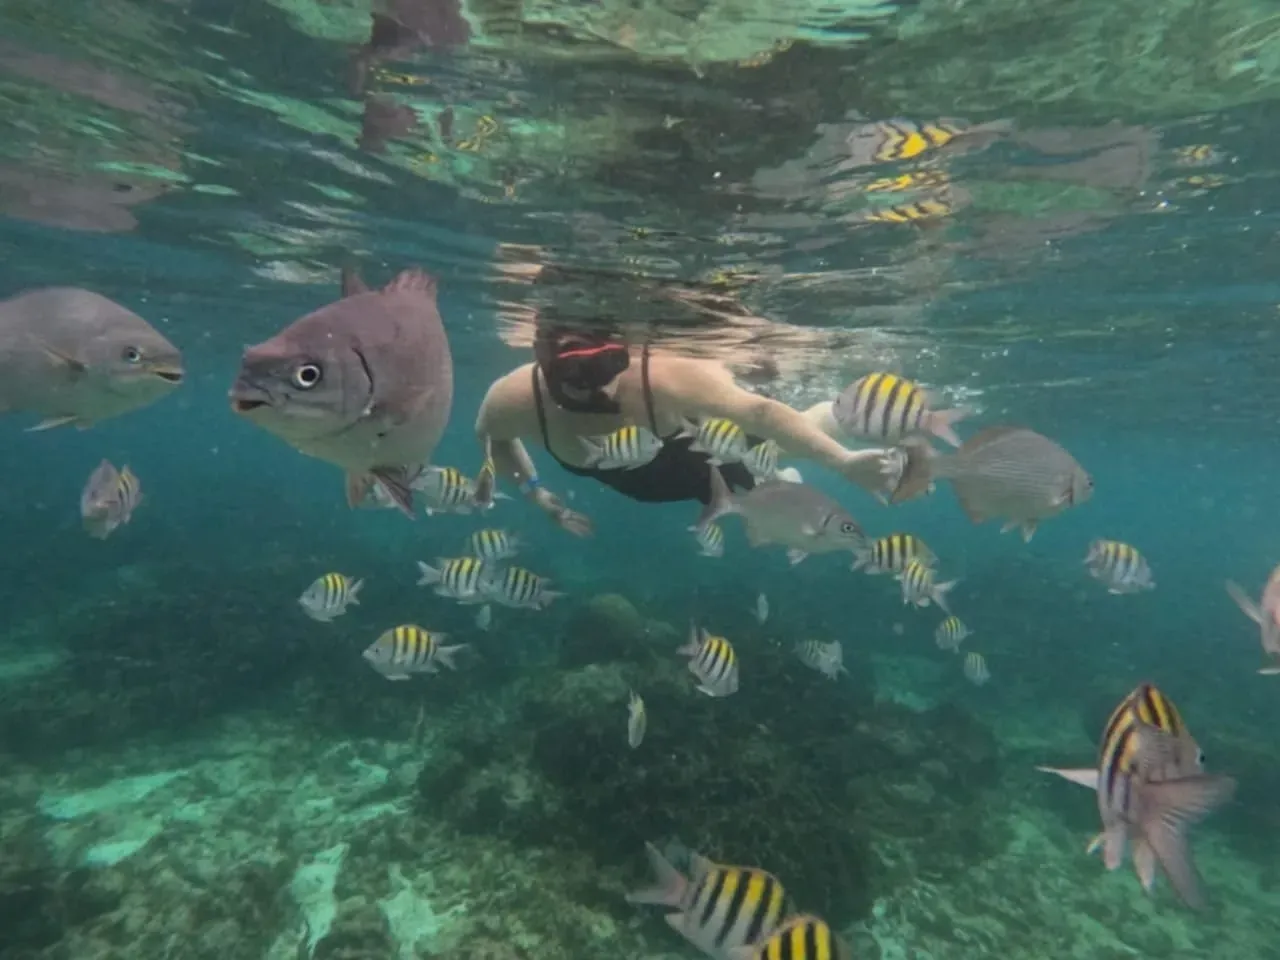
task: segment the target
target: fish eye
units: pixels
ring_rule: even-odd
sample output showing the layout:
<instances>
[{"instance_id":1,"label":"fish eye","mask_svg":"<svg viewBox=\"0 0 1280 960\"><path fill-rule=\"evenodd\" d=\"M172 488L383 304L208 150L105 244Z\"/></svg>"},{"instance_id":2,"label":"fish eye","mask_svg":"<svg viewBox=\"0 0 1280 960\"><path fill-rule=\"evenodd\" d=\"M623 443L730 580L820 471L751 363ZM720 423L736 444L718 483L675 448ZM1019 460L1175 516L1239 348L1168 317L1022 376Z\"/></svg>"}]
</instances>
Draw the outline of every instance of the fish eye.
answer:
<instances>
[{"instance_id":1,"label":"fish eye","mask_svg":"<svg viewBox=\"0 0 1280 960\"><path fill-rule=\"evenodd\" d=\"M1202 749L1197 749L1196 757L1196 761L1197 765L1203 766L1206 759L1206 755Z\"/></svg>"},{"instance_id":2,"label":"fish eye","mask_svg":"<svg viewBox=\"0 0 1280 960\"><path fill-rule=\"evenodd\" d=\"M296 368L291 378L294 385L300 389L308 390L316 386L322 378L322 370L320 366L314 363L304 363Z\"/></svg>"},{"instance_id":3,"label":"fish eye","mask_svg":"<svg viewBox=\"0 0 1280 960\"><path fill-rule=\"evenodd\" d=\"M133 365L141 362L142 358L141 352L137 347L131 346L127 346L121 351L121 356L125 363Z\"/></svg>"},{"instance_id":4,"label":"fish eye","mask_svg":"<svg viewBox=\"0 0 1280 960\"><path fill-rule=\"evenodd\" d=\"M846 521L841 524L841 531L846 534L854 534L857 530L856 524Z\"/></svg>"}]
</instances>

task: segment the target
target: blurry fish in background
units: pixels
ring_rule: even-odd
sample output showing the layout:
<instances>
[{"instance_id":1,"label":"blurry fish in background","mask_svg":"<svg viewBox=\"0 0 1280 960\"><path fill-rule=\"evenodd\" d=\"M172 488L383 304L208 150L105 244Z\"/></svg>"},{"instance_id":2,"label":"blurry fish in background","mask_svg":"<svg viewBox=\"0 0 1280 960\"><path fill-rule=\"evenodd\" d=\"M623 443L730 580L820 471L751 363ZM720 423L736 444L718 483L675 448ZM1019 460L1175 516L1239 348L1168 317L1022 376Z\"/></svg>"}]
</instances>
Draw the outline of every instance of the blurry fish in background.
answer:
<instances>
[{"instance_id":1,"label":"blurry fish in background","mask_svg":"<svg viewBox=\"0 0 1280 960\"><path fill-rule=\"evenodd\" d=\"M540 610L544 609L557 599L566 595L561 591L554 591L549 588L551 581L524 568L511 566L501 569L487 567L481 575L477 584L477 590L482 598L508 607Z\"/></svg>"},{"instance_id":2,"label":"blurry fish in background","mask_svg":"<svg viewBox=\"0 0 1280 960\"><path fill-rule=\"evenodd\" d=\"M977 686L983 686L989 681L991 676L983 655L977 652L971 652L964 658L963 673L968 680Z\"/></svg>"},{"instance_id":3,"label":"blurry fish in background","mask_svg":"<svg viewBox=\"0 0 1280 960\"><path fill-rule=\"evenodd\" d=\"M775 480L762 483L747 491L731 493L717 467L710 470L712 495L694 528L699 533L718 518L727 514L737 514L743 517L749 542L753 548L773 543L785 546L790 563L797 564L810 554L847 550L855 552L865 544L865 534L851 515L829 496L809 484Z\"/></svg>"},{"instance_id":4,"label":"blurry fish in background","mask_svg":"<svg viewBox=\"0 0 1280 960\"><path fill-rule=\"evenodd\" d=\"M849 673L843 664L842 644L838 640L825 643L814 640L808 640L795 645L794 651L800 662L834 680L842 673Z\"/></svg>"},{"instance_id":5,"label":"blurry fish in background","mask_svg":"<svg viewBox=\"0 0 1280 960\"><path fill-rule=\"evenodd\" d=\"M390 680L408 680L413 673L437 674L439 664L456 671L455 655L469 645L444 646L447 634L428 631L417 625L402 625L387 630L363 652L362 656L377 671Z\"/></svg>"},{"instance_id":6,"label":"blurry fish in background","mask_svg":"<svg viewBox=\"0 0 1280 960\"><path fill-rule=\"evenodd\" d=\"M928 393L912 381L891 373L877 372L862 377L847 387L834 402L831 413L840 429L848 435L866 440L893 444L913 435L930 434L957 448L962 443L951 427L970 413L967 409L932 410Z\"/></svg>"},{"instance_id":7,"label":"blurry fish in background","mask_svg":"<svg viewBox=\"0 0 1280 960\"><path fill-rule=\"evenodd\" d=\"M1089 844L1089 853L1101 850L1108 871L1122 866L1127 846L1132 845L1134 868L1146 892L1153 888L1158 864L1182 902L1195 910L1204 907L1204 900L1186 839L1187 829L1230 800L1236 789L1235 779L1203 772L1203 754L1171 700L1152 684L1142 683L1114 709L1102 731L1096 768L1072 769L1037 767L1095 791L1103 832Z\"/></svg>"},{"instance_id":8,"label":"blurry fish in background","mask_svg":"<svg viewBox=\"0 0 1280 960\"><path fill-rule=\"evenodd\" d=\"M813 915L796 915L787 920L782 927L765 938L729 951L727 960L852 960L853 956L849 948L834 932L827 922Z\"/></svg>"},{"instance_id":9,"label":"blurry fish in background","mask_svg":"<svg viewBox=\"0 0 1280 960\"><path fill-rule=\"evenodd\" d=\"M868 574L875 575L890 573L897 574L902 572L910 560L915 559L930 567L937 564L937 556L923 540L914 535L906 533L894 533L864 544L855 554L854 571L865 569Z\"/></svg>"},{"instance_id":10,"label":"blurry fish in background","mask_svg":"<svg viewBox=\"0 0 1280 960\"><path fill-rule=\"evenodd\" d=\"M973 125L957 120L943 119L927 122L918 122L907 119L892 119L859 125L846 138L847 158L840 163L839 169L844 170L880 164L915 160L927 154L954 156L981 149L1008 135L1013 129L1012 122L1002 120Z\"/></svg>"},{"instance_id":11,"label":"blurry fish in background","mask_svg":"<svg viewBox=\"0 0 1280 960\"><path fill-rule=\"evenodd\" d=\"M778 462L780 451L778 444L773 439L766 439L750 448L741 461L745 465L756 480L764 480L773 479L778 473Z\"/></svg>"},{"instance_id":12,"label":"blurry fish in background","mask_svg":"<svg viewBox=\"0 0 1280 960\"><path fill-rule=\"evenodd\" d=\"M471 136L458 140L455 145L456 149L467 152L477 152L481 151L490 138L499 128L498 122L492 117L487 115L481 115L476 121Z\"/></svg>"},{"instance_id":13,"label":"blurry fish in background","mask_svg":"<svg viewBox=\"0 0 1280 960\"><path fill-rule=\"evenodd\" d=\"M299 602L306 614L316 621L329 622L346 612L347 605L358 604L358 595L364 581L360 579L352 579L343 574L334 572L323 575L315 580L303 593L299 598Z\"/></svg>"},{"instance_id":14,"label":"blurry fish in background","mask_svg":"<svg viewBox=\"0 0 1280 960\"><path fill-rule=\"evenodd\" d=\"M271 339L246 349L229 399L233 410L305 454L337 465L347 473L347 504L355 507L365 499L372 484L379 484L406 516L413 517L413 491L409 482L431 458L448 422L453 396L452 356L438 308L436 279L414 269L403 272L380 291L370 291L352 270L343 273L343 299L302 316Z\"/></svg>"},{"instance_id":15,"label":"blurry fish in background","mask_svg":"<svg viewBox=\"0 0 1280 960\"><path fill-rule=\"evenodd\" d=\"M1149 564L1139 551L1129 544L1112 540L1098 539L1091 542L1084 563L1093 577L1106 585L1110 594L1128 594L1154 589L1155 583Z\"/></svg>"},{"instance_id":16,"label":"blurry fish in background","mask_svg":"<svg viewBox=\"0 0 1280 960\"><path fill-rule=\"evenodd\" d=\"M776 877L758 868L717 864L693 852L688 855L691 878L686 878L650 843L646 843L646 852L656 881L653 886L629 893L625 896L629 903L665 906L678 911L666 916L667 923L678 933L713 960L726 960L737 950L770 935L783 921L791 907L785 888Z\"/></svg>"},{"instance_id":17,"label":"blurry fish in background","mask_svg":"<svg viewBox=\"0 0 1280 960\"><path fill-rule=\"evenodd\" d=\"M708 557L722 557L725 550L723 529L717 523L711 523L696 530L695 539L700 548L700 555Z\"/></svg>"},{"instance_id":18,"label":"blurry fish in background","mask_svg":"<svg viewBox=\"0 0 1280 960\"><path fill-rule=\"evenodd\" d=\"M131 208L158 198L175 188L173 182L152 177L127 176L117 172L77 171L73 174L62 174L47 168L31 169L20 166L0 163L0 212L9 217L72 230L99 233L127 233L136 229L140 223Z\"/></svg>"},{"instance_id":19,"label":"blurry fish in background","mask_svg":"<svg viewBox=\"0 0 1280 960\"><path fill-rule=\"evenodd\" d=\"M370 39L357 50L350 64L348 82L353 97L363 95L370 70L379 60L405 60L421 48L452 48L466 44L471 38L470 24L463 15L461 0L378 0L371 15Z\"/></svg>"},{"instance_id":20,"label":"blurry fish in background","mask_svg":"<svg viewBox=\"0 0 1280 960\"><path fill-rule=\"evenodd\" d=\"M478 629L486 632L490 630L492 623L492 607L488 604L484 604L479 610L475 619L475 623Z\"/></svg>"},{"instance_id":21,"label":"blurry fish in background","mask_svg":"<svg viewBox=\"0 0 1280 960\"><path fill-rule=\"evenodd\" d=\"M456 600L464 604L485 602L480 593L480 581L486 570L486 565L478 557L468 556L447 559L438 558L436 567L432 567L423 562L418 562L420 577L417 583L421 586L434 585L436 595Z\"/></svg>"},{"instance_id":22,"label":"blurry fish in background","mask_svg":"<svg viewBox=\"0 0 1280 960\"><path fill-rule=\"evenodd\" d=\"M1225 158L1225 154L1212 144L1190 144L1173 149L1173 161L1175 165L1190 168L1198 168L1216 165L1222 162Z\"/></svg>"},{"instance_id":23,"label":"blurry fish in background","mask_svg":"<svg viewBox=\"0 0 1280 960\"><path fill-rule=\"evenodd\" d=\"M1276 566L1265 584L1259 603L1251 600L1239 585L1231 581L1226 582L1227 592L1245 614L1260 626L1261 632L1261 644L1264 654L1276 661L1273 665L1261 668L1258 673L1266 675L1280 674L1280 566Z\"/></svg>"},{"instance_id":24,"label":"blurry fish in background","mask_svg":"<svg viewBox=\"0 0 1280 960\"><path fill-rule=\"evenodd\" d=\"M142 498L140 483L127 464L121 471L104 459L90 476L81 494L80 508L83 525L88 534L97 539L105 539L116 529L128 523Z\"/></svg>"},{"instance_id":25,"label":"blurry fish in background","mask_svg":"<svg viewBox=\"0 0 1280 960\"><path fill-rule=\"evenodd\" d=\"M698 691L713 697L724 697L735 693L739 687L738 664L736 653L728 640L723 637L713 635L695 624L690 624L689 640L676 653L690 658L688 667L699 682Z\"/></svg>"},{"instance_id":26,"label":"blurry fish in background","mask_svg":"<svg viewBox=\"0 0 1280 960\"><path fill-rule=\"evenodd\" d=\"M512 558L518 553L521 545L519 538L499 529L485 529L475 532L468 537L463 551L487 561L499 561Z\"/></svg>"},{"instance_id":27,"label":"blurry fish in background","mask_svg":"<svg viewBox=\"0 0 1280 960\"><path fill-rule=\"evenodd\" d=\"M173 391L184 379L182 357L177 348L137 314L95 293L77 288L43 288L0 301L0 414L19 412L38 414L42 418L35 431L70 424L83 428L148 405Z\"/></svg>"},{"instance_id":28,"label":"blurry fish in background","mask_svg":"<svg viewBox=\"0 0 1280 960\"><path fill-rule=\"evenodd\" d=\"M657 457L663 447L663 441L645 426L629 425L603 436L579 438L585 449L584 467L610 470L619 469L633 469L647 465Z\"/></svg>"},{"instance_id":29,"label":"blurry fish in background","mask_svg":"<svg viewBox=\"0 0 1280 960\"><path fill-rule=\"evenodd\" d=\"M747 455L749 447L746 434L737 423L722 417L702 418L697 424L687 420L676 438L693 438L689 447L690 451L706 453L709 463L715 466L739 462Z\"/></svg>"},{"instance_id":30,"label":"blurry fish in background","mask_svg":"<svg viewBox=\"0 0 1280 960\"><path fill-rule=\"evenodd\" d=\"M903 603L919 607L927 607L932 602L945 612L951 613L945 595L959 582L955 580L942 583L935 582L935 571L919 558L911 558L897 577L902 586Z\"/></svg>"},{"instance_id":31,"label":"blurry fish in background","mask_svg":"<svg viewBox=\"0 0 1280 960\"><path fill-rule=\"evenodd\" d=\"M469 514L481 507L480 496L482 492L478 484L454 467L432 467L425 468L412 482L413 489L422 493L426 502L426 513L430 516L438 513ZM493 492L489 501L500 499L510 499L507 495ZM492 490L491 480L488 489Z\"/></svg>"},{"instance_id":32,"label":"blurry fish in background","mask_svg":"<svg viewBox=\"0 0 1280 960\"><path fill-rule=\"evenodd\" d=\"M972 631L956 616L952 615L945 618L935 630L935 642L940 649L952 652L958 652L959 647L966 638L972 635Z\"/></svg>"},{"instance_id":33,"label":"blurry fish in background","mask_svg":"<svg viewBox=\"0 0 1280 960\"><path fill-rule=\"evenodd\" d=\"M975 525L997 517L1005 520L1002 533L1020 527L1024 541L1030 541L1040 521L1087 502L1093 494L1094 481L1069 452L1055 442L1029 429L1013 426L992 426L967 439L953 456L940 455L922 441L909 439L903 446L908 455L901 479L891 501L898 503L922 492L934 478L950 480L964 511Z\"/></svg>"},{"instance_id":34,"label":"blurry fish in background","mask_svg":"<svg viewBox=\"0 0 1280 960\"><path fill-rule=\"evenodd\" d=\"M647 726L647 717L644 703L641 697L633 691L629 691L627 737L629 746L633 749L637 748L643 740Z\"/></svg>"},{"instance_id":35,"label":"blurry fish in background","mask_svg":"<svg viewBox=\"0 0 1280 960\"><path fill-rule=\"evenodd\" d=\"M761 592L757 596L755 604L751 611L753 616L758 624L762 625L768 620L770 609L768 599L765 593Z\"/></svg>"},{"instance_id":36,"label":"blurry fish in background","mask_svg":"<svg viewBox=\"0 0 1280 960\"><path fill-rule=\"evenodd\" d=\"M356 143L359 148L372 154L384 154L389 140L405 137L419 128L418 116L411 106L399 103L389 96L381 95L369 95L364 98L360 133Z\"/></svg>"}]
</instances>

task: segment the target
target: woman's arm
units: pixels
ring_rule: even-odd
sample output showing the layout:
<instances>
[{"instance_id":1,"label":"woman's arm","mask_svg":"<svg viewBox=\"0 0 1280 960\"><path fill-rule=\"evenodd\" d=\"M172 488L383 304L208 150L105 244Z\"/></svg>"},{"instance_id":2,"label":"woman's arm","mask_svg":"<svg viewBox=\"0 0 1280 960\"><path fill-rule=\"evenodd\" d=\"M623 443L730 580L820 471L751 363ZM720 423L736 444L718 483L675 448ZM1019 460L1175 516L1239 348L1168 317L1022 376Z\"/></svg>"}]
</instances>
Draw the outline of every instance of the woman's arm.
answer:
<instances>
[{"instance_id":1,"label":"woman's arm","mask_svg":"<svg viewBox=\"0 0 1280 960\"><path fill-rule=\"evenodd\" d=\"M715 361L664 356L651 359L650 381L657 407L664 412L693 420L709 416L725 417L736 422L748 433L774 440L785 454L812 460L840 473L853 482L873 493L882 492L891 473L892 461L888 451L876 448L853 451L846 448L824 432L809 418L783 403L747 391L737 385L727 368Z\"/></svg>"}]
</instances>

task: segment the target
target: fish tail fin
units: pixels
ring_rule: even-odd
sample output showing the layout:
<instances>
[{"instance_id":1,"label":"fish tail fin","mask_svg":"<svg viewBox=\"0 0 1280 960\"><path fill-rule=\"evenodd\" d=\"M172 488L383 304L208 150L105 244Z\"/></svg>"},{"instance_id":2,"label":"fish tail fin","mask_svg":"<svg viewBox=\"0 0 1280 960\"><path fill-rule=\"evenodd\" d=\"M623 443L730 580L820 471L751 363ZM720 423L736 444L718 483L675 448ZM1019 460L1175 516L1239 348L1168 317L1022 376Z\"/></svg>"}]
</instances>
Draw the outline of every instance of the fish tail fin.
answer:
<instances>
[{"instance_id":1,"label":"fish tail fin","mask_svg":"<svg viewBox=\"0 0 1280 960\"><path fill-rule=\"evenodd\" d=\"M605 451L604 444L594 438L580 437L579 441L584 449L584 454L585 458L584 467L589 469L594 467L605 457Z\"/></svg>"},{"instance_id":2,"label":"fish tail fin","mask_svg":"<svg viewBox=\"0 0 1280 960\"><path fill-rule=\"evenodd\" d=\"M359 593L364 584L363 578L351 581L348 591L348 602L351 604L359 605Z\"/></svg>"},{"instance_id":3,"label":"fish tail fin","mask_svg":"<svg viewBox=\"0 0 1280 960\"><path fill-rule=\"evenodd\" d=\"M437 661L448 669L456 671L457 667L454 659L458 652L468 648L470 644L461 644L449 646L438 646L436 650L435 657Z\"/></svg>"},{"instance_id":4,"label":"fish tail fin","mask_svg":"<svg viewBox=\"0 0 1280 960\"><path fill-rule=\"evenodd\" d=\"M681 439L696 438L698 430L698 426L696 422L686 417L680 417L680 429L671 439Z\"/></svg>"},{"instance_id":5,"label":"fish tail fin","mask_svg":"<svg viewBox=\"0 0 1280 960\"><path fill-rule=\"evenodd\" d=\"M442 578L441 570L432 567L422 561L418 561L418 566L420 573L420 577L417 585L422 586L436 584L440 582Z\"/></svg>"},{"instance_id":6,"label":"fish tail fin","mask_svg":"<svg viewBox=\"0 0 1280 960\"><path fill-rule=\"evenodd\" d=\"M1228 776L1200 775L1179 779L1146 784L1142 787L1144 804L1141 834L1180 899L1192 909L1203 908L1204 901L1186 839L1188 828L1231 799L1235 792L1236 781Z\"/></svg>"},{"instance_id":7,"label":"fish tail fin","mask_svg":"<svg viewBox=\"0 0 1280 960\"><path fill-rule=\"evenodd\" d=\"M635 904L650 904L674 907L679 907L683 900L688 884L687 880L662 854L652 843L646 843L646 853L654 875L654 885L628 893L626 897L627 902Z\"/></svg>"},{"instance_id":8,"label":"fish tail fin","mask_svg":"<svg viewBox=\"0 0 1280 960\"><path fill-rule=\"evenodd\" d=\"M1263 614L1260 608L1244 591L1240 586L1233 581L1227 581L1225 586L1228 593L1244 613L1258 624L1263 624Z\"/></svg>"},{"instance_id":9,"label":"fish tail fin","mask_svg":"<svg viewBox=\"0 0 1280 960\"><path fill-rule=\"evenodd\" d=\"M697 654L701 647L701 631L696 622L691 620L688 640L676 651L678 655L687 656L693 656Z\"/></svg>"},{"instance_id":10,"label":"fish tail fin","mask_svg":"<svg viewBox=\"0 0 1280 960\"><path fill-rule=\"evenodd\" d=\"M428 297L434 302L438 289L438 281L436 277L419 269L408 269L400 273L383 289L383 293L411 292Z\"/></svg>"},{"instance_id":11,"label":"fish tail fin","mask_svg":"<svg viewBox=\"0 0 1280 960\"><path fill-rule=\"evenodd\" d=\"M972 412L967 408L959 407L951 409L931 411L928 420L927 429L933 436L954 447L961 447L961 442L953 429L953 425L969 416Z\"/></svg>"},{"instance_id":12,"label":"fish tail fin","mask_svg":"<svg viewBox=\"0 0 1280 960\"><path fill-rule=\"evenodd\" d=\"M1280 666L1269 666L1267 667L1259 668L1258 674L1263 675L1280 675Z\"/></svg>"},{"instance_id":13,"label":"fish tail fin","mask_svg":"<svg viewBox=\"0 0 1280 960\"><path fill-rule=\"evenodd\" d=\"M561 591L543 590L540 595L539 600L537 605L538 609L545 609L554 601L567 595L565 591Z\"/></svg>"},{"instance_id":14,"label":"fish tail fin","mask_svg":"<svg viewBox=\"0 0 1280 960\"><path fill-rule=\"evenodd\" d=\"M710 494L709 501L703 509L693 529L700 535L718 518L735 510L735 505L732 494L721 472L718 467L712 466L709 471L710 485Z\"/></svg>"},{"instance_id":15,"label":"fish tail fin","mask_svg":"<svg viewBox=\"0 0 1280 960\"><path fill-rule=\"evenodd\" d=\"M889 499L891 503L895 504L916 498L927 492L933 480L936 468L937 455L927 441L916 438L907 438L897 449L901 462L899 476Z\"/></svg>"},{"instance_id":16,"label":"fish tail fin","mask_svg":"<svg viewBox=\"0 0 1280 960\"><path fill-rule=\"evenodd\" d=\"M345 298L369 292L369 289L353 265L343 265L341 272L341 296Z\"/></svg>"},{"instance_id":17,"label":"fish tail fin","mask_svg":"<svg viewBox=\"0 0 1280 960\"><path fill-rule=\"evenodd\" d=\"M872 560L871 549L868 542L864 541L855 545L853 552L854 554L854 561L850 569L855 572L863 569L869 565Z\"/></svg>"},{"instance_id":18,"label":"fish tail fin","mask_svg":"<svg viewBox=\"0 0 1280 960\"><path fill-rule=\"evenodd\" d=\"M932 593L932 598L937 605L946 613L950 616L951 612L946 596L946 594L956 586L960 581L957 579L951 581L935 584Z\"/></svg>"},{"instance_id":19,"label":"fish tail fin","mask_svg":"<svg viewBox=\"0 0 1280 960\"><path fill-rule=\"evenodd\" d=\"M411 485L410 469L406 467L378 468L371 471L371 475L400 511L410 518L415 518L413 506L414 491Z\"/></svg>"}]
</instances>

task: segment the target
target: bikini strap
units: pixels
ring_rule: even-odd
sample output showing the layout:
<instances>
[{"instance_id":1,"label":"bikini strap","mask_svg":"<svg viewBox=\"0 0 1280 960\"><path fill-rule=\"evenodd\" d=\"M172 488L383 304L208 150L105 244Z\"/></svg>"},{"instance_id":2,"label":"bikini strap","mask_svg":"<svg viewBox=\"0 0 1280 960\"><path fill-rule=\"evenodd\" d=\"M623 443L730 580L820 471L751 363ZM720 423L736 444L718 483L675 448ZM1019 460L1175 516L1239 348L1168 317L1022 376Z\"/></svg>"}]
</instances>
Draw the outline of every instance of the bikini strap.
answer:
<instances>
[{"instance_id":1,"label":"bikini strap","mask_svg":"<svg viewBox=\"0 0 1280 960\"><path fill-rule=\"evenodd\" d=\"M535 404L535 409L542 441L544 448L551 454L554 459L559 459L551 448L549 439L546 415L541 390L538 363L533 363L532 368L532 387Z\"/></svg>"},{"instance_id":2,"label":"bikini strap","mask_svg":"<svg viewBox=\"0 0 1280 960\"><path fill-rule=\"evenodd\" d=\"M642 345L641 366L642 393L650 429L655 436L659 435L657 425L649 374L649 345L647 341Z\"/></svg>"}]
</instances>

